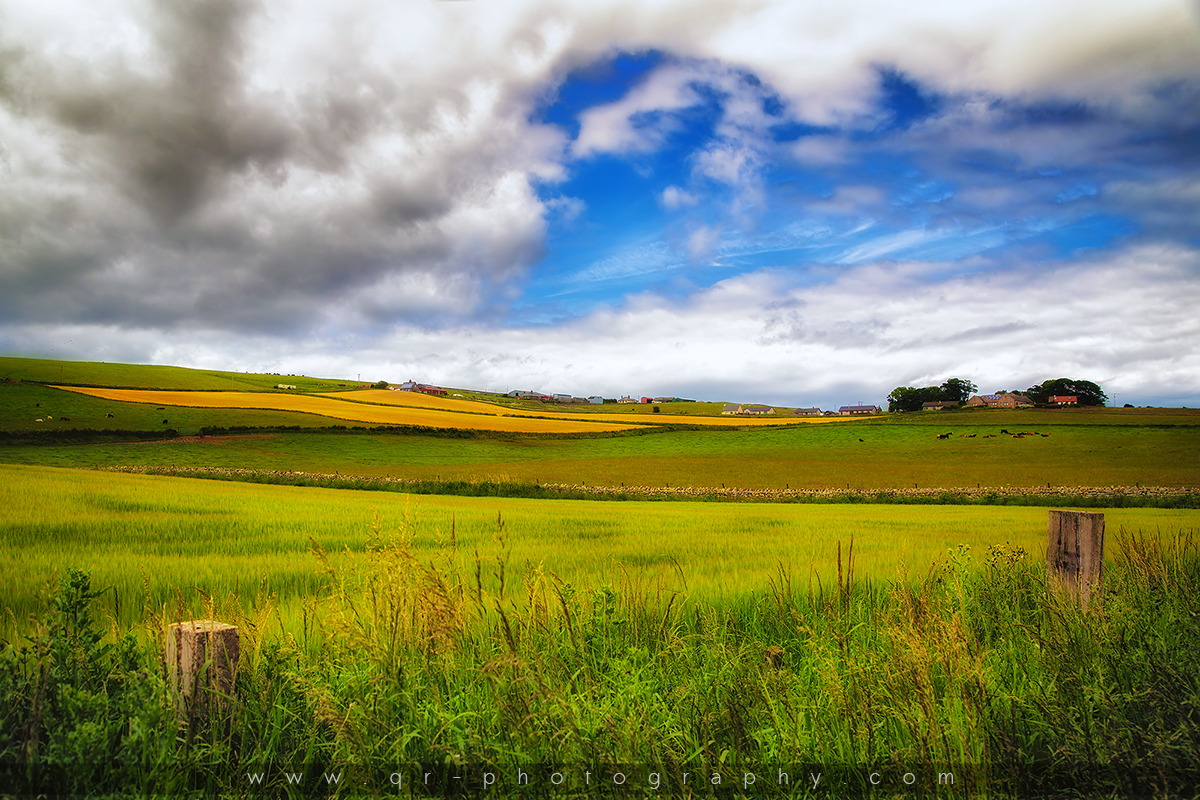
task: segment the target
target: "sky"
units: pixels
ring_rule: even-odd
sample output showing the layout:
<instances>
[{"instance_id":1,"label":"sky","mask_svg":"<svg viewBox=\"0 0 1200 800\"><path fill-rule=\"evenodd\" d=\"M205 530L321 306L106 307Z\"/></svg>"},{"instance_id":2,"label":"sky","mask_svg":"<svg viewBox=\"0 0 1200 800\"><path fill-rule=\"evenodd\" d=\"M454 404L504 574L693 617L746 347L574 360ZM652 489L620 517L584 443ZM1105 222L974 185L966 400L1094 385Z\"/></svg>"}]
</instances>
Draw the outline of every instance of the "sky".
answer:
<instances>
[{"instance_id":1,"label":"sky","mask_svg":"<svg viewBox=\"0 0 1200 800\"><path fill-rule=\"evenodd\" d=\"M1067 377L1098 382L1118 405L1200 405L1200 0L788 0L648 0L556 3L546 0L0 0L0 354L139 363L603 396L646 395L795 406L884 405L891 389L965 378L989 393Z\"/></svg>"}]
</instances>

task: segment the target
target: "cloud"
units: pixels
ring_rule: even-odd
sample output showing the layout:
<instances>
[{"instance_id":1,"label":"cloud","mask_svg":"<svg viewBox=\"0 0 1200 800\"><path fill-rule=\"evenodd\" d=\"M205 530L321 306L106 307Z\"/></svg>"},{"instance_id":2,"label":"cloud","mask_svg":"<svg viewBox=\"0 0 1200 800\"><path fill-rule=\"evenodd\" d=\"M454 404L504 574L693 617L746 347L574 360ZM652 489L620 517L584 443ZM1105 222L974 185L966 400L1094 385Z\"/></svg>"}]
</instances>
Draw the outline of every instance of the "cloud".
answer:
<instances>
[{"instance_id":1,"label":"cloud","mask_svg":"<svg viewBox=\"0 0 1200 800\"><path fill-rule=\"evenodd\" d=\"M626 154L650 151L660 146L666 135L680 126L670 113L699 104L703 100L693 87L699 76L693 68L681 65L671 65L655 71L650 78L639 85L618 101L588 109L580 115L580 131L572 146L573 157L580 158L602 153Z\"/></svg>"},{"instance_id":2,"label":"cloud","mask_svg":"<svg viewBox=\"0 0 1200 800\"><path fill-rule=\"evenodd\" d=\"M373 49L353 47L363 31L337 31L320 45L336 51L336 71L312 74L308 52L290 28L313 20L292 8L276 32L273 13L241 0L205 0L162 4L146 10L117 3L109 7L117 28L137 33L89 50L82 40L97 22L21 15L26 42L5 67L0 113L7 192L0 206L0 233L8 236L0 264L0 314L7 319L56 319L132 325L222 326L245 331L296 332L354 305L359 316L377 319L469 312L486 303L487 288L521 275L541 254L547 211L532 184L559 179L563 136L551 127L529 126L513 94L525 95L519 74L502 81L438 74L392 75L394 65L372 61ZM540 28L499 48L529 55ZM265 31L281 37L259 41Z\"/></svg>"},{"instance_id":3,"label":"cloud","mask_svg":"<svg viewBox=\"0 0 1200 800\"><path fill-rule=\"evenodd\" d=\"M1194 403L1200 395L1200 363L1191 349L1178 346L1200 336L1194 309L1200 301L1200 249L1164 246L1140 246L1096 261L1010 270L984 269L961 275L953 264L933 262L877 262L851 267L814 286L787 270L766 269L726 280L677 300L646 293L552 327L469 324L441 328L398 327L347 348L342 338L316 336L288 346L268 336L239 341L220 331L199 332L187 342L166 344L150 335L90 327L0 329L0 341L23 344L38 336L74 344L69 355L90 356L95 352L199 366L220 366L338 376L360 373L393 381L412 376L450 386L525 388L609 396L633 392L830 407L859 400L879 403L897 385L926 385L956 374L984 386L1027 386L1049 377L1067 375L1097 381L1111 392ZM105 351L90 350L104 340Z\"/></svg>"},{"instance_id":4,"label":"cloud","mask_svg":"<svg viewBox=\"0 0 1200 800\"><path fill-rule=\"evenodd\" d=\"M94 346L179 363L286 361L299 351L314 369L426 369L431 379L542 381L586 380L614 393L611 375L632 370L629 381L687 386L743 386L770 397L853 386L854 374L904 382L908 376L977 369L1005 384L1062 362L1135 383L1154 370L1182 386L1196 386L1195 365L1177 353L1195 332L1179 308L1194 295L1200 28L1194 1L1067 0L1058 3L857 1L835 4L710 0L394 4L365 0L194 0L0 1L0 324L9 350ZM579 280L627 279L686 266L688 256L723 259L806 248L806 256L675 297L632 294L550 328L502 324L547 250L553 225L588 226L589 197L557 194L581 159L636 159L670 144L698 108L711 129L684 154L685 167L651 189L662 208L683 218L658 241L651 237L573 274ZM614 55L661 52L661 63L621 96L584 109L576 138L536 113L575 70ZM1046 260L1046 251L994 252L1090 217L1120 217L1134 233L1080 264ZM902 75L939 103L898 127L880 75ZM777 125L805 131L789 144Z\"/></svg>"},{"instance_id":5,"label":"cloud","mask_svg":"<svg viewBox=\"0 0 1200 800\"><path fill-rule=\"evenodd\" d=\"M667 210L672 211L685 207L696 205L700 201L697 196L682 189L676 186L672 185L662 191L660 198L661 205Z\"/></svg>"}]
</instances>

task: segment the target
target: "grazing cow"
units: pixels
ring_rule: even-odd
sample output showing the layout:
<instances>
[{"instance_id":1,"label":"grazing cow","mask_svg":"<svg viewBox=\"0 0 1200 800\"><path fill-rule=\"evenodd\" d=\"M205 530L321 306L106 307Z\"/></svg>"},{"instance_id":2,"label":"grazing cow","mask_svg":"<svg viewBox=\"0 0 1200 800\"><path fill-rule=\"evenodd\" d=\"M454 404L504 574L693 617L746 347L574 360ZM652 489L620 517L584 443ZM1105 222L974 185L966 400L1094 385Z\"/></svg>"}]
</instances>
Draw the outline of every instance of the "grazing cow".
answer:
<instances>
[{"instance_id":1,"label":"grazing cow","mask_svg":"<svg viewBox=\"0 0 1200 800\"><path fill-rule=\"evenodd\" d=\"M48 421L52 421L54 419L52 416L48 415L44 418Z\"/></svg>"},{"instance_id":2,"label":"grazing cow","mask_svg":"<svg viewBox=\"0 0 1200 800\"><path fill-rule=\"evenodd\" d=\"M105 418L110 418L108 419L114 418L114 415L111 413L106 413Z\"/></svg>"},{"instance_id":3,"label":"grazing cow","mask_svg":"<svg viewBox=\"0 0 1200 800\"><path fill-rule=\"evenodd\" d=\"M68 417L60 417L60 421L66 422L70 422L72 420Z\"/></svg>"},{"instance_id":4,"label":"grazing cow","mask_svg":"<svg viewBox=\"0 0 1200 800\"><path fill-rule=\"evenodd\" d=\"M938 434L937 433L936 438L940 440L948 439L950 437L951 433L945 433L943 434Z\"/></svg>"},{"instance_id":5,"label":"grazing cow","mask_svg":"<svg viewBox=\"0 0 1200 800\"><path fill-rule=\"evenodd\" d=\"M167 419L163 419L161 423L165 425L170 423L169 422Z\"/></svg>"},{"instance_id":6,"label":"grazing cow","mask_svg":"<svg viewBox=\"0 0 1200 800\"><path fill-rule=\"evenodd\" d=\"M967 437L968 438L976 438L977 434L972 434Z\"/></svg>"},{"instance_id":7,"label":"grazing cow","mask_svg":"<svg viewBox=\"0 0 1200 800\"><path fill-rule=\"evenodd\" d=\"M858 440L859 442L863 442L865 441L861 438L859 438Z\"/></svg>"},{"instance_id":8,"label":"grazing cow","mask_svg":"<svg viewBox=\"0 0 1200 800\"><path fill-rule=\"evenodd\" d=\"M1048 437L1052 434L1048 433L1041 433L1043 434L1039 434L1043 437Z\"/></svg>"},{"instance_id":9,"label":"grazing cow","mask_svg":"<svg viewBox=\"0 0 1200 800\"><path fill-rule=\"evenodd\" d=\"M43 422L43 419L39 418L34 420L36 421L34 422L41 423Z\"/></svg>"},{"instance_id":10,"label":"grazing cow","mask_svg":"<svg viewBox=\"0 0 1200 800\"><path fill-rule=\"evenodd\" d=\"M1007 435L1011 435L1008 433L1010 432L1005 429L1001 429L1000 432L1000 434Z\"/></svg>"}]
</instances>

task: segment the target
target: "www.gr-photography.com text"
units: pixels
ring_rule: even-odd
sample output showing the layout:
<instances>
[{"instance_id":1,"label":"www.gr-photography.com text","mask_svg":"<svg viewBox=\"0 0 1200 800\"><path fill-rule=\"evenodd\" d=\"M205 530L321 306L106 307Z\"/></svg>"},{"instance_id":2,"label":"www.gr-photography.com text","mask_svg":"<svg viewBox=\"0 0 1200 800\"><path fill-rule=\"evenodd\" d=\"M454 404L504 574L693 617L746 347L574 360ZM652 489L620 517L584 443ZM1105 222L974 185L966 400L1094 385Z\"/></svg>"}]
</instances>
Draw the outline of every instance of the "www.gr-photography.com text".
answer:
<instances>
[{"instance_id":1,"label":"www.gr-photography.com text","mask_svg":"<svg viewBox=\"0 0 1200 800\"><path fill-rule=\"evenodd\" d=\"M381 792L438 796L477 795L509 796L527 793L548 796L596 792L604 795L690 792L702 794L725 791L771 794L788 793L839 796L854 792L919 790L925 796L936 796L940 790L959 793L973 783L970 767L957 766L941 769L856 766L803 765L759 765L736 768L670 768L648 765L626 766L566 766L412 765L364 770L353 766L307 770L269 769L251 770L246 773L247 788L267 790L282 788L326 794L335 789L360 791L374 788Z\"/></svg>"}]
</instances>

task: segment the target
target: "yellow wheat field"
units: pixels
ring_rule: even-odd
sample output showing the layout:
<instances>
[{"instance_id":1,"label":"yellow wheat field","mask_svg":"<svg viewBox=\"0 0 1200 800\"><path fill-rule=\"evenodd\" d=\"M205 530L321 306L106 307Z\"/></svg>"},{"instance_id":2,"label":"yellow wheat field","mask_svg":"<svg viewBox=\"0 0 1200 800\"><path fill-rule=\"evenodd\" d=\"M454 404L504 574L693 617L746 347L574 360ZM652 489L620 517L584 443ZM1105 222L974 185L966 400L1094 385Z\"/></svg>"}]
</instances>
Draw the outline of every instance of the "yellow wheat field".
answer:
<instances>
[{"instance_id":1,"label":"yellow wheat field","mask_svg":"<svg viewBox=\"0 0 1200 800\"><path fill-rule=\"evenodd\" d=\"M631 412L622 414L588 414L586 418L609 422L619 422L645 424L679 424L740 427L753 426L770 426L835 422L847 422L868 417L795 417L786 415L753 417L739 416L710 416ZM549 415L568 417L570 412L548 412Z\"/></svg>"},{"instance_id":2,"label":"yellow wheat field","mask_svg":"<svg viewBox=\"0 0 1200 800\"><path fill-rule=\"evenodd\" d=\"M108 400L199 408L235 408L303 412L351 422L421 426L433 428L490 430L504 432L523 432L566 433L626 430L636 426L627 423L619 424L573 420L504 416L425 407L357 402L312 395L252 392L166 391L58 386L58 388ZM386 395L412 394L384 391Z\"/></svg>"},{"instance_id":3,"label":"yellow wheat field","mask_svg":"<svg viewBox=\"0 0 1200 800\"><path fill-rule=\"evenodd\" d=\"M734 416L709 416L678 414L656 414L639 412L609 413L572 410L570 406L560 408L552 406L536 411L517 411L482 402L427 395L414 392L370 389L347 392L329 393L323 396L356 400L362 402L409 407L441 409L461 412L502 416L511 414L534 415L550 419L613 423L621 424L627 427L631 424L692 424L714 426L751 426L850 421L848 417L797 417L785 415L756 417Z\"/></svg>"},{"instance_id":4,"label":"yellow wheat field","mask_svg":"<svg viewBox=\"0 0 1200 800\"><path fill-rule=\"evenodd\" d=\"M528 416L528 412L518 412L492 404L476 401L435 396L409 391L395 391L387 389L367 389L345 392L323 393L319 396L383 405L442 410L463 413L484 414L494 416L507 416L515 413Z\"/></svg>"}]
</instances>

